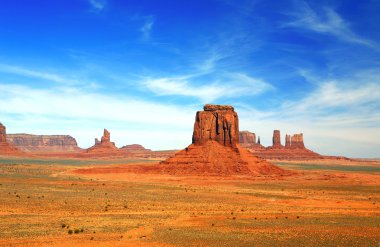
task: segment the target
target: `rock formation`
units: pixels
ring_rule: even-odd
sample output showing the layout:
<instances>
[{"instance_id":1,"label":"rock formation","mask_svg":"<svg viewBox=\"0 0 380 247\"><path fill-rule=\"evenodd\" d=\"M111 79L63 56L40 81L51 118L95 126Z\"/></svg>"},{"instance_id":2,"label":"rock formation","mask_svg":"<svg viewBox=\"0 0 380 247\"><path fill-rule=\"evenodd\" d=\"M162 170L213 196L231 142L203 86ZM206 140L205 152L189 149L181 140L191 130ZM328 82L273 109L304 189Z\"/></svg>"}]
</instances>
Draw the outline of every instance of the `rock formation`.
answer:
<instances>
[{"instance_id":1,"label":"rock formation","mask_svg":"<svg viewBox=\"0 0 380 247\"><path fill-rule=\"evenodd\" d=\"M226 106L205 104L204 111L198 111L196 115L193 134L192 143L196 145L201 145L209 141L209 140L213 140L225 146L235 147L239 140L238 119L237 114L232 106Z\"/></svg>"},{"instance_id":2,"label":"rock formation","mask_svg":"<svg viewBox=\"0 0 380 247\"><path fill-rule=\"evenodd\" d=\"M274 130L273 135L272 141L273 143L272 147L275 148L282 148L281 142L280 131L278 130Z\"/></svg>"},{"instance_id":3,"label":"rock formation","mask_svg":"<svg viewBox=\"0 0 380 247\"><path fill-rule=\"evenodd\" d=\"M98 138L95 138L95 145L100 144L100 142Z\"/></svg>"},{"instance_id":4,"label":"rock formation","mask_svg":"<svg viewBox=\"0 0 380 247\"><path fill-rule=\"evenodd\" d=\"M115 143L110 141L110 132L106 129L104 129L104 132L100 142L96 137L94 146L91 147L86 150L86 153L89 154L97 156L109 156L122 154L119 150L115 145Z\"/></svg>"},{"instance_id":5,"label":"rock formation","mask_svg":"<svg viewBox=\"0 0 380 247\"><path fill-rule=\"evenodd\" d=\"M7 141L15 146L21 150L27 152L77 152L81 150L77 145L76 139L68 135L42 135L20 134L8 134L7 137Z\"/></svg>"},{"instance_id":6,"label":"rock formation","mask_svg":"<svg viewBox=\"0 0 380 247\"><path fill-rule=\"evenodd\" d=\"M258 144L254 145L250 145L243 143L240 144L249 150L253 154L263 159L276 160L300 160L321 159L325 157L304 147L303 134L295 134L292 136L287 134L285 137L285 146L281 146L280 135L280 130L274 130L272 139L273 145L266 148Z\"/></svg>"},{"instance_id":7,"label":"rock formation","mask_svg":"<svg viewBox=\"0 0 380 247\"><path fill-rule=\"evenodd\" d=\"M4 125L0 123L0 143L4 143L7 142L6 137L6 129Z\"/></svg>"},{"instance_id":8,"label":"rock formation","mask_svg":"<svg viewBox=\"0 0 380 247\"><path fill-rule=\"evenodd\" d=\"M138 144L129 144L131 145L126 145L120 148L120 150L125 150L123 151L134 153L141 153L152 152L152 150L144 148L142 145Z\"/></svg>"},{"instance_id":9,"label":"rock formation","mask_svg":"<svg viewBox=\"0 0 380 247\"><path fill-rule=\"evenodd\" d=\"M291 136L287 134L286 133L285 144L285 148L290 148L291 144Z\"/></svg>"},{"instance_id":10,"label":"rock formation","mask_svg":"<svg viewBox=\"0 0 380 247\"><path fill-rule=\"evenodd\" d=\"M298 148L302 149L305 148L303 140L303 133L299 133L301 134L294 134L291 138L291 143L290 147L293 148Z\"/></svg>"},{"instance_id":11,"label":"rock formation","mask_svg":"<svg viewBox=\"0 0 380 247\"><path fill-rule=\"evenodd\" d=\"M185 149L177 153L172 157L160 163L158 168L162 173L177 174L208 175L217 175L221 176L228 175L263 175L261 174L274 175L283 174L286 172L270 163L252 155L238 144L239 138L239 134L238 117L232 106L210 105L204 105L204 111L197 112L195 120L193 135L193 143Z\"/></svg>"},{"instance_id":12,"label":"rock formation","mask_svg":"<svg viewBox=\"0 0 380 247\"><path fill-rule=\"evenodd\" d=\"M256 137L255 133L254 133L247 131L240 131L239 134L239 143L252 144L256 144Z\"/></svg>"},{"instance_id":13,"label":"rock formation","mask_svg":"<svg viewBox=\"0 0 380 247\"><path fill-rule=\"evenodd\" d=\"M110 132L106 129L104 129L104 133L102 137L101 138L101 143L109 143L110 141Z\"/></svg>"},{"instance_id":14,"label":"rock formation","mask_svg":"<svg viewBox=\"0 0 380 247\"><path fill-rule=\"evenodd\" d=\"M257 144L256 142L256 134L252 132L246 131L240 131L239 134L239 143L242 147L251 149L260 150L265 149L265 147L260 144L260 138L259 136Z\"/></svg>"},{"instance_id":15,"label":"rock formation","mask_svg":"<svg viewBox=\"0 0 380 247\"><path fill-rule=\"evenodd\" d=\"M1 122L0 125L0 154L3 155L20 155L24 153L22 152L11 144L7 142L7 139L6 128Z\"/></svg>"}]
</instances>

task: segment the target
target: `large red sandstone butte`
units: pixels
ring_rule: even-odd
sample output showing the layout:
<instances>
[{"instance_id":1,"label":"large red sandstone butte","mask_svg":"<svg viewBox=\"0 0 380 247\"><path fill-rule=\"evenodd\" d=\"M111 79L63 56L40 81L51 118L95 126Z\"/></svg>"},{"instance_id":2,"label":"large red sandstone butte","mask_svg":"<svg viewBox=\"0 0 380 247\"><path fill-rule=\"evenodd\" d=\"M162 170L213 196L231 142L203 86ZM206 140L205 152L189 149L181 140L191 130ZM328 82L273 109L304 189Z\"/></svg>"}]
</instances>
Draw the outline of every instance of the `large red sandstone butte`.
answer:
<instances>
[{"instance_id":1,"label":"large red sandstone butte","mask_svg":"<svg viewBox=\"0 0 380 247\"><path fill-rule=\"evenodd\" d=\"M243 148L238 144L239 138L238 116L232 106L212 105L204 105L204 111L197 112L195 120L193 135L193 143L185 149L177 153L172 157L160 163L159 168L163 173L176 174L209 175L272 175L285 174L286 172L276 166L253 155Z\"/></svg>"},{"instance_id":2,"label":"large red sandstone butte","mask_svg":"<svg viewBox=\"0 0 380 247\"><path fill-rule=\"evenodd\" d=\"M22 152L11 144L7 142L7 139L6 128L1 122L0 125L0 154L3 155L20 155L24 153Z\"/></svg>"},{"instance_id":3,"label":"large red sandstone butte","mask_svg":"<svg viewBox=\"0 0 380 247\"><path fill-rule=\"evenodd\" d=\"M209 141L209 140L213 140L225 146L235 147L238 142L239 138L238 122L238 118L237 114L232 106L227 106L205 104L204 111L198 111L196 115L192 140L193 144L201 145Z\"/></svg>"}]
</instances>

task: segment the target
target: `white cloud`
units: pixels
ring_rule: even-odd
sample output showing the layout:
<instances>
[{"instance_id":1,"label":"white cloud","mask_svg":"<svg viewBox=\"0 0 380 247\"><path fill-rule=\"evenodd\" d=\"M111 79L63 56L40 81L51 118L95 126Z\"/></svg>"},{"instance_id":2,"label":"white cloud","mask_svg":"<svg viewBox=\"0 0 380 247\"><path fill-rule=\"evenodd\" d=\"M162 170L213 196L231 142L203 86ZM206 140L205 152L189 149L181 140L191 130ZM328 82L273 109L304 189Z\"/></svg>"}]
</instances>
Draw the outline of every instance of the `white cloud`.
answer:
<instances>
[{"instance_id":1,"label":"white cloud","mask_svg":"<svg viewBox=\"0 0 380 247\"><path fill-rule=\"evenodd\" d=\"M147 16L142 19L144 19L144 23L140 30L142 34L142 39L146 41L150 39L152 29L155 22L154 18L151 16Z\"/></svg>"},{"instance_id":2,"label":"white cloud","mask_svg":"<svg viewBox=\"0 0 380 247\"><path fill-rule=\"evenodd\" d=\"M40 90L21 85L7 84L0 84L0 118L8 127L13 126L13 131L34 133L38 131L44 133L51 131L64 131L68 134L77 133L79 143L83 146L91 145L94 137L98 137L101 133L103 127L118 130L118 133L130 133L134 129L140 133L146 131L148 135L143 138L146 142L149 138L149 133L158 132L163 136L167 135L167 139L153 140L149 147L156 148L165 148L182 147L189 143L184 143L189 138L185 138L181 141L176 137L176 133L185 133L190 138L195 108L175 106L126 97L109 96L104 94L87 92L79 89L68 89L56 88ZM120 140L118 145L125 145L130 140L121 140L116 137L116 141ZM90 135L89 130L93 138L84 140L80 133L84 132L87 139ZM176 140L176 143L171 143L167 140ZM139 141L135 138L134 142Z\"/></svg>"},{"instance_id":3,"label":"white cloud","mask_svg":"<svg viewBox=\"0 0 380 247\"><path fill-rule=\"evenodd\" d=\"M56 74L47 72L40 71L29 69L22 67L5 64L0 64L0 72L2 72L16 75L31 78L33 78L45 80L51 82L57 83L63 85L86 85L86 87L97 87L97 84L95 82L87 81L80 80L76 78L64 76L60 74Z\"/></svg>"},{"instance_id":4,"label":"white cloud","mask_svg":"<svg viewBox=\"0 0 380 247\"><path fill-rule=\"evenodd\" d=\"M43 72L27 69L21 67L4 64L0 64L0 72L15 74L23 76L30 77L47 80L54 82L61 83L68 83L72 84L73 83L77 83L77 81L75 80L66 78L56 74L49 73Z\"/></svg>"},{"instance_id":5,"label":"white cloud","mask_svg":"<svg viewBox=\"0 0 380 247\"><path fill-rule=\"evenodd\" d=\"M251 96L259 94L271 89L273 89L272 85L260 79L254 78L242 73L227 73L219 80L224 80L202 85L196 85L191 82L192 77L162 78L149 78L143 81L142 85L154 93L161 96L170 95L188 96L200 99L203 103L212 102L220 98L238 98L236 97L251 95Z\"/></svg>"},{"instance_id":6,"label":"white cloud","mask_svg":"<svg viewBox=\"0 0 380 247\"><path fill-rule=\"evenodd\" d=\"M88 0L88 1L90 4L93 10L100 11L104 9L107 3L107 0Z\"/></svg>"},{"instance_id":7,"label":"white cloud","mask_svg":"<svg viewBox=\"0 0 380 247\"><path fill-rule=\"evenodd\" d=\"M360 37L353 32L350 28L349 23L344 20L340 15L331 8L327 7L323 8L323 16L316 13L306 2L302 1L297 1L297 12L291 13L291 15L295 17L295 20L291 22L284 25L286 27L296 27L309 30L320 33L330 34L344 41L358 44L363 45L379 50L378 45L374 42L370 40Z\"/></svg>"},{"instance_id":8,"label":"white cloud","mask_svg":"<svg viewBox=\"0 0 380 247\"><path fill-rule=\"evenodd\" d=\"M340 78L320 82L316 84L317 77L300 69L300 72L314 82L315 89L308 93L302 99L294 99L283 103L280 107L265 111L258 110L249 105L238 105L237 109L240 117L241 129L251 130L261 137L261 141L266 145L271 145L271 138L274 129L280 129L283 139L286 133L291 134L302 132L305 134L305 145L318 153L333 155L343 155L351 157L380 157L380 153L375 150L380 150L380 77L376 70L370 70L360 71L355 74L344 79Z\"/></svg>"},{"instance_id":9,"label":"white cloud","mask_svg":"<svg viewBox=\"0 0 380 247\"><path fill-rule=\"evenodd\" d=\"M380 98L380 84L368 83L364 85L346 86L338 86L338 82L334 81L329 81L322 84L313 92L299 102L284 103L284 108L289 109L294 114L307 114L326 113L330 114L329 110L336 110L342 108L346 111L356 109L369 103L376 103Z\"/></svg>"}]
</instances>

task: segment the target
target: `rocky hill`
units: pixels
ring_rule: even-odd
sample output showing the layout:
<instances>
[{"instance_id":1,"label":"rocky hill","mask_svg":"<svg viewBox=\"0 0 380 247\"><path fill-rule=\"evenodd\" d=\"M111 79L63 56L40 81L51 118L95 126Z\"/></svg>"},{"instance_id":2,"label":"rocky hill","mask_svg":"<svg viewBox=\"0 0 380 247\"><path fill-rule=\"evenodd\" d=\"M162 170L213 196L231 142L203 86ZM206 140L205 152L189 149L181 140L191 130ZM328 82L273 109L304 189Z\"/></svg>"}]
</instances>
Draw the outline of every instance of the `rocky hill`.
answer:
<instances>
[{"instance_id":1,"label":"rocky hill","mask_svg":"<svg viewBox=\"0 0 380 247\"><path fill-rule=\"evenodd\" d=\"M204 105L204 111L197 112L193 132L192 144L185 149L177 153L172 157L162 162L159 167L162 172L172 174L212 175L260 175L265 174L270 175L285 174L285 171L253 155L239 145L239 135L238 116L232 106L208 105Z\"/></svg>"}]
</instances>

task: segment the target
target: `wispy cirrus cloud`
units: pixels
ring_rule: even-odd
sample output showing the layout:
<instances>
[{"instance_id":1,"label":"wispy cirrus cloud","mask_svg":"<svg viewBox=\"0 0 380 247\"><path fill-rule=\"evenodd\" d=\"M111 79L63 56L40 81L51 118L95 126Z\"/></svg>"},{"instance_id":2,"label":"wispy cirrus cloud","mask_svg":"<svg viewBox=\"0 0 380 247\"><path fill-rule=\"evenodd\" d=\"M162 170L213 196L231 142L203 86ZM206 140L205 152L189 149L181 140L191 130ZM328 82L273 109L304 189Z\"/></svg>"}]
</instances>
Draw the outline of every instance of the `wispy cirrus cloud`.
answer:
<instances>
[{"instance_id":1,"label":"wispy cirrus cloud","mask_svg":"<svg viewBox=\"0 0 380 247\"><path fill-rule=\"evenodd\" d=\"M373 82L368 82L365 84L359 84L346 86L340 82L331 80L323 83L314 91L305 98L298 102L285 103L283 107L290 110L292 114L300 116L301 114L314 115L338 115L343 112L351 112L350 113L362 111L367 114L375 108L380 107L380 103L378 99L380 99L380 84Z\"/></svg>"},{"instance_id":2,"label":"wispy cirrus cloud","mask_svg":"<svg viewBox=\"0 0 380 247\"><path fill-rule=\"evenodd\" d=\"M27 68L19 66L12 65L6 64L1 64L0 62L0 72L10 74L16 75L24 77L39 79L63 85L82 85L86 84L86 85L91 87L95 87L97 86L95 82L92 82L80 80L76 78L64 76L64 75L53 73L37 70Z\"/></svg>"},{"instance_id":3,"label":"wispy cirrus cloud","mask_svg":"<svg viewBox=\"0 0 380 247\"><path fill-rule=\"evenodd\" d=\"M251 77L243 73L228 73L212 83L208 83L204 85L196 85L192 82L193 76L175 77L171 78L167 77L161 78L147 78L142 83L143 86L155 94L162 96L172 95L185 96L197 98L203 103L212 102L220 98L235 98L243 96L252 96L260 94L274 88L271 84L260 79Z\"/></svg>"},{"instance_id":4,"label":"wispy cirrus cloud","mask_svg":"<svg viewBox=\"0 0 380 247\"><path fill-rule=\"evenodd\" d=\"M92 10L96 11L100 11L104 9L107 3L107 0L88 0L88 1L91 6Z\"/></svg>"},{"instance_id":5,"label":"wispy cirrus cloud","mask_svg":"<svg viewBox=\"0 0 380 247\"><path fill-rule=\"evenodd\" d=\"M149 40L151 36L151 32L154 24L155 22L155 20L153 16L145 16L142 18L144 21L144 22L140 29L140 31L142 35L142 39L145 41Z\"/></svg>"},{"instance_id":6,"label":"wispy cirrus cloud","mask_svg":"<svg viewBox=\"0 0 380 247\"><path fill-rule=\"evenodd\" d=\"M296 7L296 11L289 13L289 15L293 17L293 21L287 23L282 26L285 27L294 27L312 31L319 33L329 34L334 36L341 40L352 43L363 45L380 51L379 45L371 40L363 38L353 32L350 27L350 24L339 15L333 8L329 7L325 7L322 9L322 13L318 13L311 8L309 4L304 1L297 1Z\"/></svg>"}]
</instances>

